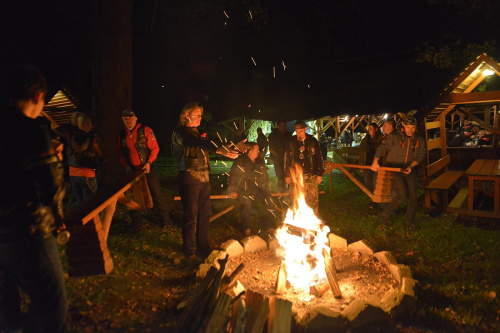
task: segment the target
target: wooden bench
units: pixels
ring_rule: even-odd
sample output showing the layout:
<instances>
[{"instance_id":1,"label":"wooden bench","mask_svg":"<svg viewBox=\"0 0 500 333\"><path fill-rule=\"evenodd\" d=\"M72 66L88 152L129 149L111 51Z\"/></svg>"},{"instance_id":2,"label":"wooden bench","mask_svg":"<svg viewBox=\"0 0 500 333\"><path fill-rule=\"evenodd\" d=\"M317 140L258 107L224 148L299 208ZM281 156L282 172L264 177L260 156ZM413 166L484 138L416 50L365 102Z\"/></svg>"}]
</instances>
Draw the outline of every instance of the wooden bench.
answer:
<instances>
[{"instance_id":1,"label":"wooden bench","mask_svg":"<svg viewBox=\"0 0 500 333\"><path fill-rule=\"evenodd\" d=\"M71 236L66 246L66 250L68 265L68 275L72 277L79 276L86 276L109 273L113 267L113 262L107 247L107 238L117 202L124 204L133 209L138 209L141 207L136 203L124 197L124 192L139 181L144 175L144 171L138 171L128 175L106 188L100 189L92 196L66 214L64 219Z\"/></svg>"},{"instance_id":2,"label":"wooden bench","mask_svg":"<svg viewBox=\"0 0 500 333\"><path fill-rule=\"evenodd\" d=\"M427 177L429 178L435 175L439 172L441 172L441 174L430 181L428 185L425 186L425 199L424 208L434 209L437 208L444 210L448 207L448 190L454 186L460 178L464 175L464 171L451 171L445 170L450 163L450 155L446 155L446 156L427 166L426 171ZM464 203L459 203L459 197L458 199L453 201L453 206ZM462 192L460 198L464 197ZM433 205L434 202L437 205Z\"/></svg>"}]
</instances>

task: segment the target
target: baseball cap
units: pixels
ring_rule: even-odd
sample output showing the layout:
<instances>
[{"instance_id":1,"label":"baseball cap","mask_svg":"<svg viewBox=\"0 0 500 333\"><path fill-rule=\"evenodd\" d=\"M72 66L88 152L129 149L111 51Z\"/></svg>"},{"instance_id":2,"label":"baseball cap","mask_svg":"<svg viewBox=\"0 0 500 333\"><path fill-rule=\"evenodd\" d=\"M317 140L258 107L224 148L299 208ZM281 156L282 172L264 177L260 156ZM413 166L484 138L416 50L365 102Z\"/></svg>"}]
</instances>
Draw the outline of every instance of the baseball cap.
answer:
<instances>
[{"instance_id":1,"label":"baseball cap","mask_svg":"<svg viewBox=\"0 0 500 333\"><path fill-rule=\"evenodd\" d=\"M132 110L127 109L122 112L122 117L134 117L136 116L134 111Z\"/></svg>"},{"instance_id":2,"label":"baseball cap","mask_svg":"<svg viewBox=\"0 0 500 333\"><path fill-rule=\"evenodd\" d=\"M295 122L294 127L297 128L307 128L307 126L305 122L301 120L299 120Z\"/></svg>"},{"instance_id":3,"label":"baseball cap","mask_svg":"<svg viewBox=\"0 0 500 333\"><path fill-rule=\"evenodd\" d=\"M417 123L417 122L416 118L412 116L409 116L404 119L403 123L407 125L416 125Z\"/></svg>"}]
</instances>

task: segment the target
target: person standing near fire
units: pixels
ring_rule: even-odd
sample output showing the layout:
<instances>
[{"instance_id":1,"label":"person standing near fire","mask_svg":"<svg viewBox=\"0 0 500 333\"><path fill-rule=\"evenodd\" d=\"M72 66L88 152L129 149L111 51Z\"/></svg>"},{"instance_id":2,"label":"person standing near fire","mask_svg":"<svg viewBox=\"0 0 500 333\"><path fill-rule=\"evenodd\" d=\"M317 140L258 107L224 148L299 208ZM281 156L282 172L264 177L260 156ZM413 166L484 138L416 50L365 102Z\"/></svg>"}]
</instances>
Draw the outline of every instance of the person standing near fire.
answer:
<instances>
[{"instance_id":1,"label":"person standing near fire","mask_svg":"<svg viewBox=\"0 0 500 333\"><path fill-rule=\"evenodd\" d=\"M251 218L252 212L256 213L261 223L269 234L273 234L276 227L276 213L274 213L275 208L272 203L269 179L266 166L264 161L260 155L260 146L254 142L247 142L247 150L245 154L239 156L234 162L230 170L229 183L229 191L231 199L236 199L241 210L242 225L245 236L251 236Z\"/></svg>"},{"instance_id":2,"label":"person standing near fire","mask_svg":"<svg viewBox=\"0 0 500 333\"><path fill-rule=\"evenodd\" d=\"M208 235L211 212L211 203L210 199L211 191L209 180L210 162L209 153L216 153L234 159L238 156L238 151L224 146L220 141L218 145L197 130L201 123L204 109L202 105L196 102L190 102L185 105L180 114L180 125L173 131L172 142L175 148L178 164L178 178L181 200L183 208L182 229L182 250L189 260L198 261L197 251L200 256L205 257L211 252Z\"/></svg>"},{"instance_id":3,"label":"person standing near fire","mask_svg":"<svg viewBox=\"0 0 500 333\"><path fill-rule=\"evenodd\" d=\"M278 192L285 192L285 173L284 160L285 148L292 135L291 133L287 131L287 125L285 120L281 120L277 122L277 127L270 133L268 137L269 145L270 157L273 162L277 180Z\"/></svg>"},{"instance_id":4,"label":"person standing near fire","mask_svg":"<svg viewBox=\"0 0 500 333\"><path fill-rule=\"evenodd\" d=\"M265 161L265 157L269 145L267 137L263 134L262 128L258 127L260 128L257 128L257 135L258 133L257 139L257 143L259 146L260 151L259 155L261 159Z\"/></svg>"},{"instance_id":5,"label":"person standing near fire","mask_svg":"<svg viewBox=\"0 0 500 333\"><path fill-rule=\"evenodd\" d=\"M0 134L0 151L4 157L9 159L1 164L0 180L2 187L0 194L0 272L0 331L47 332L67 332L67 299L62 265L53 231L62 225L62 211L60 203L64 194L64 180L62 162L58 150L49 140L49 134L40 124L37 119L44 107L47 88L45 77L36 68L23 66L9 69L0 75L0 87L2 114L2 122ZM28 311L25 317L20 318L20 297L18 287L26 293L29 299Z\"/></svg>"},{"instance_id":6,"label":"person standing near fire","mask_svg":"<svg viewBox=\"0 0 500 333\"><path fill-rule=\"evenodd\" d=\"M390 224L390 217L394 212L404 201L407 197L408 201L406 216L406 227L413 228L417 206L417 188L416 181L417 175L414 168L424 161L426 155L425 140L420 136L416 134L416 127L417 123L415 117L409 116L403 120L402 124L404 131L397 131L391 132L383 142L379 146L375 154L371 168L374 172L379 170L379 159L385 155L384 166L389 167L401 168L403 172L393 172L392 190L393 194L392 202L386 206L380 215L382 222L386 226Z\"/></svg>"},{"instance_id":7,"label":"person standing near fire","mask_svg":"<svg viewBox=\"0 0 500 333\"><path fill-rule=\"evenodd\" d=\"M362 139L360 145L361 152L359 165L367 165L371 166L377 149L381 141L382 137L379 130L378 124L374 122L369 124L368 128L368 132L366 136ZM373 193L375 187L376 181L377 173L369 169L361 169L364 178L364 182L366 187L369 191ZM378 205L372 201L370 201L369 206L371 208L378 208Z\"/></svg>"},{"instance_id":8,"label":"person standing near fire","mask_svg":"<svg viewBox=\"0 0 500 333\"><path fill-rule=\"evenodd\" d=\"M170 211L165 197L161 190L157 168L155 163L160 149L155 136L151 128L138 123L136 115L133 110L124 110L122 114L122 119L125 128L120 133L118 139L118 152L120 162L124 167L128 173L140 170L145 170L145 175L147 182L154 204L158 208L161 218L161 225L163 226L171 224L169 215ZM142 212L138 210L130 210L130 214L133 224L134 230L140 230L143 226Z\"/></svg>"},{"instance_id":9,"label":"person standing near fire","mask_svg":"<svg viewBox=\"0 0 500 333\"><path fill-rule=\"evenodd\" d=\"M316 215L318 214L319 204L319 190L318 185L322 180L322 176L324 171L323 160L319 143L317 139L306 133L307 126L304 121L298 120L294 126L296 134L290 139L285 148L284 162L285 172L285 180L287 184L292 184L291 170L297 165L301 166L304 185L305 195L305 200L309 207L313 209ZM293 184L293 189L290 195L296 196L297 184Z\"/></svg>"}]
</instances>

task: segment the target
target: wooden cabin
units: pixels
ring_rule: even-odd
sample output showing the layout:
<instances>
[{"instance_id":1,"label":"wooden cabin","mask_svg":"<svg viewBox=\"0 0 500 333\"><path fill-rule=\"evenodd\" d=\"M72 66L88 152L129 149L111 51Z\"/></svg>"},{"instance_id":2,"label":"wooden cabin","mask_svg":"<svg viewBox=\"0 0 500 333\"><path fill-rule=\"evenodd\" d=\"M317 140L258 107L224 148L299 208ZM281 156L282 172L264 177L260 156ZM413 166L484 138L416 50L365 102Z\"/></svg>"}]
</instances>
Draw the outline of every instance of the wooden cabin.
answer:
<instances>
[{"instance_id":1,"label":"wooden cabin","mask_svg":"<svg viewBox=\"0 0 500 333\"><path fill-rule=\"evenodd\" d=\"M453 81L449 85L424 112L424 123L427 146L427 165L424 179L426 196L424 205L428 208L438 207L445 211L456 212L462 212L470 215L500 217L498 210L500 176L496 177L496 170L490 170L490 181L494 182L495 191L494 195L495 207L491 214L483 214L475 210L472 196L477 194L470 176L467 171L476 160L490 161L492 165L500 158L499 142L500 126L500 64L485 54L482 54L473 62ZM472 120L475 125L492 133L491 144L482 146L467 144L457 147L448 146L451 138L460 133L460 127L466 118ZM468 188L462 186L466 177L469 179ZM467 208L464 207L466 199L469 203Z\"/></svg>"}]
</instances>

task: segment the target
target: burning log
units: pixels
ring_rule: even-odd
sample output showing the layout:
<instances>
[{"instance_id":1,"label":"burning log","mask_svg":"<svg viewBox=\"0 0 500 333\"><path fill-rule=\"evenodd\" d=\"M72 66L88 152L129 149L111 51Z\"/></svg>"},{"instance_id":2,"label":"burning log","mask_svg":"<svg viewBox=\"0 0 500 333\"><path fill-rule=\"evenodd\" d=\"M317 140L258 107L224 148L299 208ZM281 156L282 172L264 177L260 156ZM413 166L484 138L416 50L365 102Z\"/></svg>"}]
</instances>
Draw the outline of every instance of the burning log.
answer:
<instances>
[{"instance_id":1,"label":"burning log","mask_svg":"<svg viewBox=\"0 0 500 333\"><path fill-rule=\"evenodd\" d=\"M329 284L333 294L335 298L339 298L342 297L342 294L337 281L336 276L336 269L333 260L330 256L330 255L326 249L323 249L322 253L324 258L325 268L326 273Z\"/></svg>"},{"instance_id":2,"label":"burning log","mask_svg":"<svg viewBox=\"0 0 500 333\"><path fill-rule=\"evenodd\" d=\"M310 294L311 294L317 297L321 297L330 289L330 285L328 281L327 282L320 284L315 285L310 287Z\"/></svg>"},{"instance_id":3,"label":"burning log","mask_svg":"<svg viewBox=\"0 0 500 333\"><path fill-rule=\"evenodd\" d=\"M287 284L286 277L286 270L283 263L281 263L281 264L278 271L276 283L275 287L275 291L277 294L281 294L285 291L286 287L286 282Z\"/></svg>"}]
</instances>

